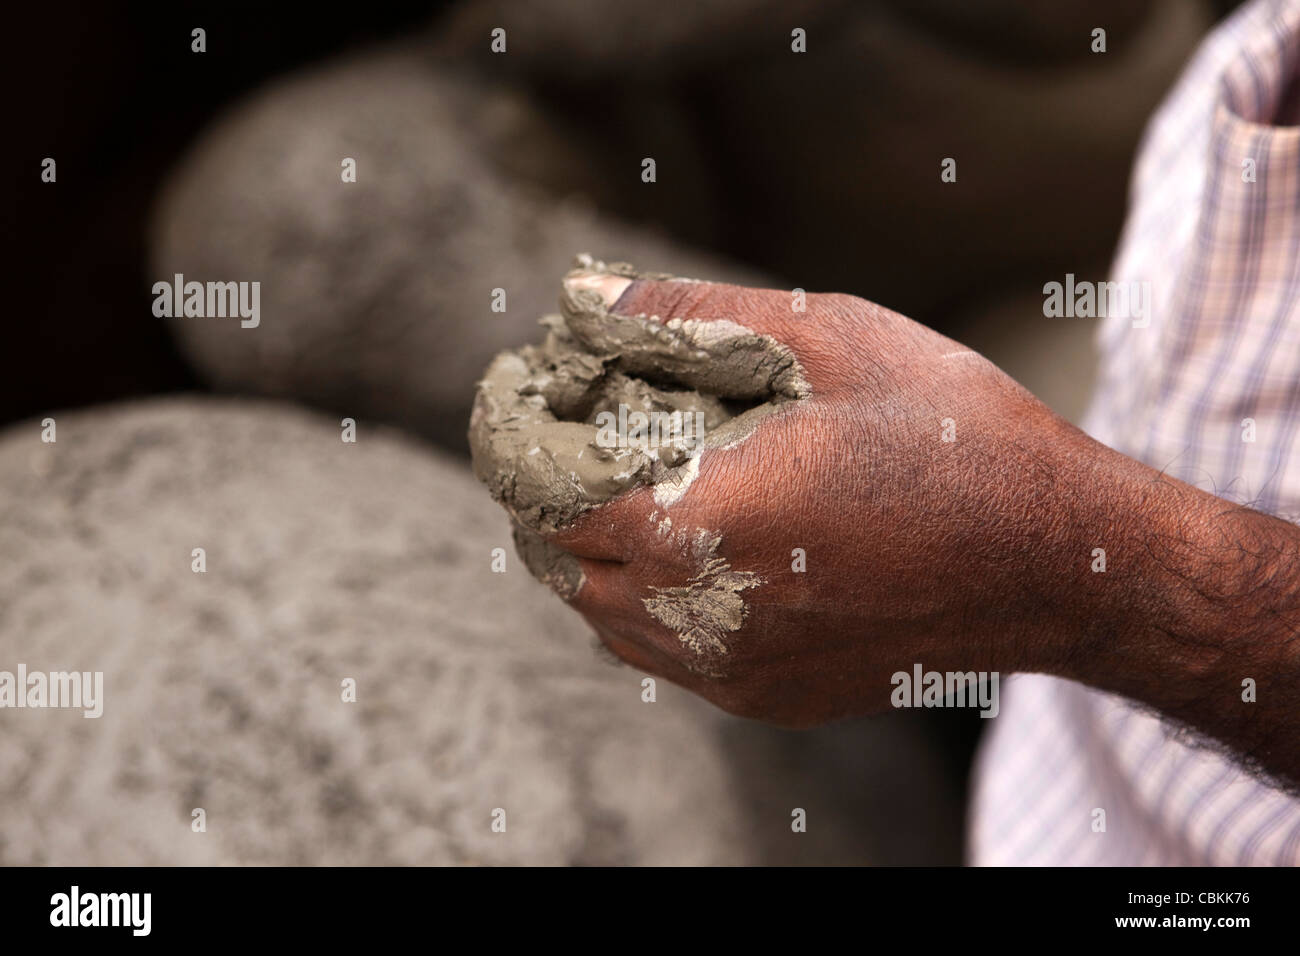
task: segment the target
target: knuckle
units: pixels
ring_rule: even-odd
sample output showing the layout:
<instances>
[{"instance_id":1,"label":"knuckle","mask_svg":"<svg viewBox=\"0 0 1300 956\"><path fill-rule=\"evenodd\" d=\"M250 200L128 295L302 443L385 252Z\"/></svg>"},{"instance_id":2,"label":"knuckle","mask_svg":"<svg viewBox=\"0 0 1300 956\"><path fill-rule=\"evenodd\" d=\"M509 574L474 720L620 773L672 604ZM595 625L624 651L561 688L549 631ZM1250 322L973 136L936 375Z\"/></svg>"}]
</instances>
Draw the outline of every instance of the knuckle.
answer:
<instances>
[{"instance_id":1,"label":"knuckle","mask_svg":"<svg viewBox=\"0 0 1300 956\"><path fill-rule=\"evenodd\" d=\"M762 696L745 687L730 685L716 685L712 699L722 709L731 715L748 719L762 719L766 714L767 708Z\"/></svg>"},{"instance_id":2,"label":"knuckle","mask_svg":"<svg viewBox=\"0 0 1300 956\"><path fill-rule=\"evenodd\" d=\"M705 284L668 281L661 281L654 286L642 304L642 311L665 318L684 315L692 315L695 311L703 303L707 288Z\"/></svg>"},{"instance_id":3,"label":"knuckle","mask_svg":"<svg viewBox=\"0 0 1300 956\"><path fill-rule=\"evenodd\" d=\"M831 292L833 293L820 293L812 297L812 303L823 313L830 317L849 319L863 318L869 315L872 304L866 300L852 294Z\"/></svg>"}]
</instances>

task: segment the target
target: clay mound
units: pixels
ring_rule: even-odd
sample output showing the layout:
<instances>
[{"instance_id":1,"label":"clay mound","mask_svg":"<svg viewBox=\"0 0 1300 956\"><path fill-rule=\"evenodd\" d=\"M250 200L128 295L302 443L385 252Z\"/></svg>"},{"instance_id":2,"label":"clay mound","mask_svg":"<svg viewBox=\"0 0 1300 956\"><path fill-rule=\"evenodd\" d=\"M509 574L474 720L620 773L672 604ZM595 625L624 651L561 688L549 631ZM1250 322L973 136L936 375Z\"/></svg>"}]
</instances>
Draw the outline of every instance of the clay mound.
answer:
<instances>
[{"instance_id":1,"label":"clay mound","mask_svg":"<svg viewBox=\"0 0 1300 956\"><path fill-rule=\"evenodd\" d=\"M104 671L104 716L91 720L72 710L0 709L0 865L604 863L949 863L957 861L960 793L921 722L894 717L795 733L732 718L659 680L656 704L641 702L643 673L598 659L585 624L530 577L511 553L508 520L457 459L360 423L357 444L342 443L338 422L272 402L170 399L56 415L57 443L43 445L36 420L0 434L0 669ZM808 832L790 831L795 806L808 812ZM342 702L340 683L356 679L356 703ZM206 833L191 832L193 809L206 810ZM495 547L506 552L507 573L490 571ZM507 811L506 833L489 828L496 807ZM197 547L205 548L206 573L190 570Z\"/></svg>"},{"instance_id":2,"label":"clay mound","mask_svg":"<svg viewBox=\"0 0 1300 956\"><path fill-rule=\"evenodd\" d=\"M598 660L584 624L534 582L513 556L506 518L462 467L446 457L362 424L356 444L343 443L336 422L266 403L186 400L57 415L57 443L42 445L36 422L13 427L0 443L0 670L103 670L105 705L99 720L68 710L5 710L0 746L0 864L393 864L740 863L753 859L711 710L661 682L653 705L641 701L641 674ZM507 573L492 573L493 548L506 550ZM193 809L206 811L207 832L191 832ZM205 548L206 573L192 571L192 549ZM356 680L356 703L341 700L343 679ZM495 808L506 810L506 833L490 829Z\"/></svg>"},{"instance_id":3,"label":"clay mound","mask_svg":"<svg viewBox=\"0 0 1300 956\"><path fill-rule=\"evenodd\" d=\"M238 320L186 317L167 319L189 361L219 391L292 398L350 415L383 419L462 451L475 378L498 351L534 340L538 316L556 307L555 281L576 249L595 248L651 266L753 283L755 275L594 212L610 180L558 122L523 93L469 76L436 69L418 54L396 50L348 58L278 82L237 107L203 136L163 189L151 231L151 280L260 281L260 320L257 328L241 328ZM342 182L343 158L356 160L356 182ZM497 288L504 291L505 312L493 310Z\"/></svg>"}]
</instances>

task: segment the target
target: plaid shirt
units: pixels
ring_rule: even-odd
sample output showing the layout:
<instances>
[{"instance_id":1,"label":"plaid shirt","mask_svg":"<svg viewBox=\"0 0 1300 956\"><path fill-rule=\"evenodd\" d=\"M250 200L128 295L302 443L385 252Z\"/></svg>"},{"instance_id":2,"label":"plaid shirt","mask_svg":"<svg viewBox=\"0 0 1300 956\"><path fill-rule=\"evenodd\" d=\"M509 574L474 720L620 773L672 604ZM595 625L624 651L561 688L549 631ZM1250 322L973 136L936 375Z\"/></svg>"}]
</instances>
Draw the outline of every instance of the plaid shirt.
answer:
<instances>
[{"instance_id":1,"label":"plaid shirt","mask_svg":"<svg viewBox=\"0 0 1300 956\"><path fill-rule=\"evenodd\" d=\"M1149 321L1110 315L1099 328L1102 372L1085 428L1098 440L1210 492L1295 520L1300 513L1300 126L1300 82L1300 0L1253 0L1207 38L1147 130L1134 175L1131 208L1114 271L1116 281L1150 283ZM1056 678L1022 674L1005 682L1002 711L980 752L969 839L972 863L998 865L1300 865L1300 801L1265 785L1218 752L1179 742L1176 729L1126 700ZM1105 810L1105 832L1093 832L1096 808Z\"/></svg>"}]
</instances>

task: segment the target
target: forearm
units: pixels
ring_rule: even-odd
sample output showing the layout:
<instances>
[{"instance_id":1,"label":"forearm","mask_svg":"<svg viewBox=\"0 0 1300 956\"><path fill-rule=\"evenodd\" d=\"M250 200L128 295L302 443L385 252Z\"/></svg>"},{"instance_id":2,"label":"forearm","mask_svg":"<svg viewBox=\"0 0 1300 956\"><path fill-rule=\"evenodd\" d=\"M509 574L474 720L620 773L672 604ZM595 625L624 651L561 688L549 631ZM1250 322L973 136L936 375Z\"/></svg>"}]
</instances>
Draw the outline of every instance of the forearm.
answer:
<instances>
[{"instance_id":1,"label":"forearm","mask_svg":"<svg viewBox=\"0 0 1300 956\"><path fill-rule=\"evenodd\" d=\"M1071 450L1071 465L1063 470L1065 518L1055 536L1055 547L1073 552L1069 561L1050 562L1058 600L1050 633L1031 647L1038 668L1130 697L1224 745L1241 760L1292 786L1300 785L1300 527L1212 496L1085 439ZM1100 568L1095 549L1104 549L1105 571Z\"/></svg>"}]
</instances>

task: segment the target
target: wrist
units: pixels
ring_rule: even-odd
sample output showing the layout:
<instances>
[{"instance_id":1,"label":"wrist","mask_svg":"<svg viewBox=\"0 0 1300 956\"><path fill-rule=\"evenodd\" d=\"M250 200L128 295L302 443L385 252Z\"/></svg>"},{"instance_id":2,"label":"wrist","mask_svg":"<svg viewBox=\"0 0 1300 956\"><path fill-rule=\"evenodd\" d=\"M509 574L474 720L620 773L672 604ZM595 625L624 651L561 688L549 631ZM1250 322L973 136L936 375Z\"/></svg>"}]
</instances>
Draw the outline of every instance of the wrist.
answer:
<instances>
[{"instance_id":1,"label":"wrist","mask_svg":"<svg viewBox=\"0 0 1300 956\"><path fill-rule=\"evenodd\" d=\"M1221 500L1089 440L1073 450L1074 467L1065 471L1074 490L1067 494L1059 546L1069 551L1068 560L1055 560L1052 583L1057 605L1053 628L1032 648L1031 667L1140 700L1175 718L1200 724L1208 701L1240 700L1243 679L1297 674L1297 641L1292 639L1300 626L1300 529L1282 520Z\"/></svg>"}]
</instances>

